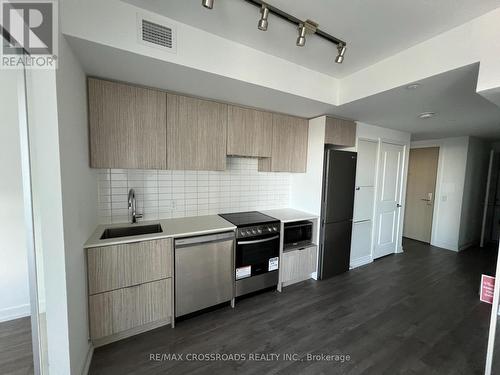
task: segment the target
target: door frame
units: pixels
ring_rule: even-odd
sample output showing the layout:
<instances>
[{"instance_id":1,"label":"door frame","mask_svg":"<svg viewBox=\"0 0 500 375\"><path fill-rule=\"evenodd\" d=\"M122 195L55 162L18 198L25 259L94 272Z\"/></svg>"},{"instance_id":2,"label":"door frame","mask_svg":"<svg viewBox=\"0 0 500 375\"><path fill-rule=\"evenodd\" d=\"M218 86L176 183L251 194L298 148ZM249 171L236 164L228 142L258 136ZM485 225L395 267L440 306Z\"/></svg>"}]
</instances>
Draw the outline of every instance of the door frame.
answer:
<instances>
[{"instance_id":1,"label":"door frame","mask_svg":"<svg viewBox=\"0 0 500 375\"><path fill-rule=\"evenodd\" d=\"M435 229L435 218L437 214L437 210L436 208L438 204L437 194L438 190L438 179L440 178L441 168L441 147L438 145L432 145L411 145L409 150L409 154L412 149L436 148L438 149L438 157L436 173L436 180L434 188L433 197L433 207L431 227L431 236L430 240L429 245L432 245L434 239ZM408 174L409 172L409 159L410 157L408 153ZM404 216L403 218L403 227L404 225ZM405 198L406 200L406 193Z\"/></svg>"},{"instance_id":2,"label":"door frame","mask_svg":"<svg viewBox=\"0 0 500 375\"><path fill-rule=\"evenodd\" d=\"M435 243L436 230L438 221L437 219L441 201L438 196L438 192L441 192L442 178L443 161L442 154L442 145L440 141L418 141L417 145L412 142L409 149L425 148L429 148L434 147L439 149L438 160L438 165L436 175L436 180L434 196L434 203L432 219L431 238L430 245L434 245Z\"/></svg>"},{"instance_id":3,"label":"door frame","mask_svg":"<svg viewBox=\"0 0 500 375\"><path fill-rule=\"evenodd\" d=\"M403 147L403 160L400 172L402 177L400 182L401 188L399 200L401 205L398 215L397 234L397 241L396 248L394 253L403 253L402 238L402 233L404 217L406 198L407 175L408 167L409 151L410 145L404 141L381 137L378 141L377 164L376 168L375 189L375 200L373 218L373 228L376 229L378 222L376 215L378 202L378 187L380 175L380 156L382 143L386 143ZM372 259L374 259L375 241L375 230L373 230L371 252Z\"/></svg>"}]
</instances>

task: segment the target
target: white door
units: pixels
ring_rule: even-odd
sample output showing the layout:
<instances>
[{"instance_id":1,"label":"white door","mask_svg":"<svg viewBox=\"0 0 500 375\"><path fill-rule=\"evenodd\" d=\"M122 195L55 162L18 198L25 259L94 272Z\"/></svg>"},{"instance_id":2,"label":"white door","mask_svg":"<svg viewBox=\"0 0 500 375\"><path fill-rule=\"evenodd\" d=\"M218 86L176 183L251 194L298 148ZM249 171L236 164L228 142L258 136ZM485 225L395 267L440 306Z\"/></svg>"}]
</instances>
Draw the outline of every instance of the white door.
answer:
<instances>
[{"instance_id":1,"label":"white door","mask_svg":"<svg viewBox=\"0 0 500 375\"><path fill-rule=\"evenodd\" d=\"M376 210L376 226L374 251L373 258L378 258L395 252L397 248L400 231L400 216L402 185L402 176L404 161L404 146L400 145L382 142L380 150L379 169L379 177L377 183Z\"/></svg>"}]
</instances>

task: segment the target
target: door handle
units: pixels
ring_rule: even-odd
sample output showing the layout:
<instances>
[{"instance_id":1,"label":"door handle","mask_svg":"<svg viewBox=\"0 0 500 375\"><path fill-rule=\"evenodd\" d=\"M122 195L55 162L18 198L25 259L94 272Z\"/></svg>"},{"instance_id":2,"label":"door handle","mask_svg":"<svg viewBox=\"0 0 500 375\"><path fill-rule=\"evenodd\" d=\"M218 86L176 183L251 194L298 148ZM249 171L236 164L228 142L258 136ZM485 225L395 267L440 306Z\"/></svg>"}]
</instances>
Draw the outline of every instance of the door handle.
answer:
<instances>
[{"instance_id":1,"label":"door handle","mask_svg":"<svg viewBox=\"0 0 500 375\"><path fill-rule=\"evenodd\" d=\"M237 243L238 245L253 244L266 242L274 240L279 238L279 235L277 235L272 237L260 240L241 241L239 241Z\"/></svg>"},{"instance_id":2,"label":"door handle","mask_svg":"<svg viewBox=\"0 0 500 375\"><path fill-rule=\"evenodd\" d=\"M397 204L397 208L401 208L403 206L401 204Z\"/></svg>"},{"instance_id":3,"label":"door handle","mask_svg":"<svg viewBox=\"0 0 500 375\"><path fill-rule=\"evenodd\" d=\"M432 199L427 199L423 198L420 200L430 202L431 200Z\"/></svg>"}]
</instances>

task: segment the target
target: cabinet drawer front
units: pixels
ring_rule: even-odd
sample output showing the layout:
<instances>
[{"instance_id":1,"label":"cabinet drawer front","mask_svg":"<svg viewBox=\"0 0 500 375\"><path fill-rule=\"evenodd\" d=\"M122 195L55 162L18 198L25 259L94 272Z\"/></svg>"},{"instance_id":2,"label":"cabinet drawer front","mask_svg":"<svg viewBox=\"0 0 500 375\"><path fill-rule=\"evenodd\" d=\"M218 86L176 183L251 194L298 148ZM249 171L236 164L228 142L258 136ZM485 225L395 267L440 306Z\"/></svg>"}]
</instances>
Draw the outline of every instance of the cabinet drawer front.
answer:
<instances>
[{"instance_id":1,"label":"cabinet drawer front","mask_svg":"<svg viewBox=\"0 0 500 375\"><path fill-rule=\"evenodd\" d=\"M295 280L301 280L306 278L311 274L316 271L317 261L317 246L312 246L308 247L283 253L282 268L281 270L282 274L282 282L289 282Z\"/></svg>"},{"instance_id":2,"label":"cabinet drawer front","mask_svg":"<svg viewBox=\"0 0 500 375\"><path fill-rule=\"evenodd\" d=\"M157 281L90 296L89 299L89 307L91 338L94 340L115 334L153 322L170 319L171 313L171 278Z\"/></svg>"},{"instance_id":3,"label":"cabinet drawer front","mask_svg":"<svg viewBox=\"0 0 500 375\"><path fill-rule=\"evenodd\" d=\"M155 240L89 249L87 254L88 266L88 286L90 295L139 284L170 277L171 275L171 265L172 243L172 239L165 239L163 240Z\"/></svg>"}]
</instances>

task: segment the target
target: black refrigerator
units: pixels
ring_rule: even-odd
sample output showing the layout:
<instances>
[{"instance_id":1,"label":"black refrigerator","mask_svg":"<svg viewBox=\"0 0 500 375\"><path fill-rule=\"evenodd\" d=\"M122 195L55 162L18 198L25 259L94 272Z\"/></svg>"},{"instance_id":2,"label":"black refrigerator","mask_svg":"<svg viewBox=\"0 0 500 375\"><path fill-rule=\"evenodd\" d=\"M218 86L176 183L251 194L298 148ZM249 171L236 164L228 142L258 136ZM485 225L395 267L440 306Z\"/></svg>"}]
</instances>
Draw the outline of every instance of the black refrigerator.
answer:
<instances>
[{"instance_id":1,"label":"black refrigerator","mask_svg":"<svg viewBox=\"0 0 500 375\"><path fill-rule=\"evenodd\" d=\"M357 153L337 150L325 145L323 182L320 237L321 235L320 250L319 279L325 279L340 274L349 270L352 226L353 222L353 214Z\"/></svg>"}]
</instances>

